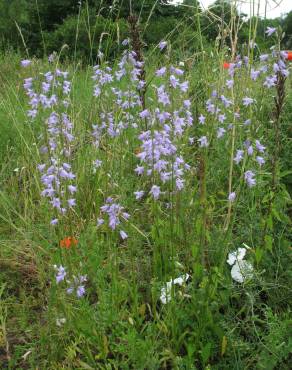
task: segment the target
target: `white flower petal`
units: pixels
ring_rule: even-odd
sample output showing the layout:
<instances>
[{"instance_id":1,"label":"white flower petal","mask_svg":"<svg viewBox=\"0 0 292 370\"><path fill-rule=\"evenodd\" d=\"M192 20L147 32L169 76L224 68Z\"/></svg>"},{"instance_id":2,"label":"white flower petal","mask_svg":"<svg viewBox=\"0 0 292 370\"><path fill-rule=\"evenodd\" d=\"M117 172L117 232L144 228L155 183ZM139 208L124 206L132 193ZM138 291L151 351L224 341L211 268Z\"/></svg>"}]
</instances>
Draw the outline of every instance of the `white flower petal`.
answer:
<instances>
[{"instance_id":1,"label":"white flower petal","mask_svg":"<svg viewBox=\"0 0 292 370\"><path fill-rule=\"evenodd\" d=\"M235 263L236 259L236 252L232 252L228 254L228 256L227 263L231 266Z\"/></svg>"},{"instance_id":2,"label":"white flower petal","mask_svg":"<svg viewBox=\"0 0 292 370\"><path fill-rule=\"evenodd\" d=\"M253 274L253 267L251 263L247 261L242 260L238 260L234 265L231 270L231 275L232 279L239 283L243 283L246 279L248 279L252 278Z\"/></svg>"},{"instance_id":3,"label":"white flower petal","mask_svg":"<svg viewBox=\"0 0 292 370\"><path fill-rule=\"evenodd\" d=\"M229 253L228 256L227 263L231 266L237 261L242 261L245 256L246 252L246 248L238 248L237 250Z\"/></svg>"},{"instance_id":4,"label":"white flower petal","mask_svg":"<svg viewBox=\"0 0 292 370\"><path fill-rule=\"evenodd\" d=\"M56 320L56 324L59 328L60 327L64 324L66 323L66 318L59 318L61 319L57 318Z\"/></svg>"},{"instance_id":5,"label":"white flower petal","mask_svg":"<svg viewBox=\"0 0 292 370\"><path fill-rule=\"evenodd\" d=\"M246 252L246 248L238 248L237 253L237 259L238 261L243 260L243 259L245 256Z\"/></svg>"},{"instance_id":6,"label":"white flower petal","mask_svg":"<svg viewBox=\"0 0 292 370\"><path fill-rule=\"evenodd\" d=\"M180 276L177 278L173 280L173 284L176 284L181 286L184 283L188 280L190 276L188 275L190 274L187 274Z\"/></svg>"},{"instance_id":7,"label":"white flower petal","mask_svg":"<svg viewBox=\"0 0 292 370\"><path fill-rule=\"evenodd\" d=\"M162 287L161 292L161 294L160 299L163 304L164 304L168 303L171 299L171 295L169 287L168 286L166 287ZM171 286L170 287L171 289Z\"/></svg>"},{"instance_id":8,"label":"white flower petal","mask_svg":"<svg viewBox=\"0 0 292 370\"><path fill-rule=\"evenodd\" d=\"M174 285L176 284L181 286L183 284L190 278L190 275L186 273L187 274L182 275L175 279L167 282L166 283L161 289L161 293L160 298L161 302L164 304L168 303L171 299L171 293L172 285Z\"/></svg>"}]
</instances>

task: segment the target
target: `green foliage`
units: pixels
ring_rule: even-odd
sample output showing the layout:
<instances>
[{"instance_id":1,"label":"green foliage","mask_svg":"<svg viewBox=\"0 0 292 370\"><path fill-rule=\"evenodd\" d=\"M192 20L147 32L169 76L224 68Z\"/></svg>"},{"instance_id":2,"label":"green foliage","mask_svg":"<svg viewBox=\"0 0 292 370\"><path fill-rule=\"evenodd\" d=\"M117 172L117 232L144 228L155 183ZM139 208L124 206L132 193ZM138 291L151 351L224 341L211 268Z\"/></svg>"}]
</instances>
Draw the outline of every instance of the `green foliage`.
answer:
<instances>
[{"instance_id":1,"label":"green foliage","mask_svg":"<svg viewBox=\"0 0 292 370\"><path fill-rule=\"evenodd\" d=\"M203 27L206 29L206 33L209 40L215 40L218 35L220 30L223 31L230 22L233 11L237 14L236 10L229 0L216 0L213 4L209 6L210 13L202 14L203 18L202 23Z\"/></svg>"},{"instance_id":2,"label":"green foliage","mask_svg":"<svg viewBox=\"0 0 292 370\"><path fill-rule=\"evenodd\" d=\"M81 7L77 1L69 0L62 1L58 0L49 1L41 0L30 2L26 0L0 0L0 43L3 48L12 47L40 57L48 54L53 50L59 51L65 42L70 47L70 51L75 50L76 43L76 53L67 52L67 55L93 60L96 56L97 44L102 33L108 33L106 42L102 43L110 56L114 56L118 51L117 41L121 40L125 33L130 12L138 15L140 28L147 47L155 45L168 35L170 40L185 48L190 48L190 54L198 49L197 45L202 44L198 37L203 36L205 40L214 41L218 35L219 29L226 28L230 21L232 12L230 2L218 0L209 8L209 12L202 12L200 5L197 0L185 0L183 4L176 6L155 0L141 0L137 1L121 0L91 0L81 1ZM260 49L265 49L271 46L271 40L266 38L264 33L266 26L276 26L280 24L285 32L284 42L287 48L291 47L291 11L285 19L267 20L258 20L257 42ZM246 22L239 32L239 44L248 43L249 26ZM74 38L79 27L77 44ZM199 33L199 26L204 31ZM120 28L120 36L116 35Z\"/></svg>"},{"instance_id":3,"label":"green foliage","mask_svg":"<svg viewBox=\"0 0 292 370\"><path fill-rule=\"evenodd\" d=\"M292 49L292 11L290 11L284 19L282 23L283 31L285 32L284 43L285 43L287 48L290 49Z\"/></svg>"},{"instance_id":4,"label":"green foliage","mask_svg":"<svg viewBox=\"0 0 292 370\"><path fill-rule=\"evenodd\" d=\"M97 59L98 50L102 50L109 58L113 58L119 51L119 42L127 37L127 26L125 21L121 20L114 22L101 16L97 16L92 12L88 14L87 10L85 8L80 15L72 16L69 17L52 32L46 32L44 35L48 53L60 50L65 45L69 46L64 51L64 55L73 57L76 59L93 62Z\"/></svg>"},{"instance_id":5,"label":"green foliage","mask_svg":"<svg viewBox=\"0 0 292 370\"><path fill-rule=\"evenodd\" d=\"M147 45L156 44L167 36L167 39L172 40L173 40L177 37L177 33L172 31L176 28L177 23L177 19L174 17L165 17L162 16L158 17L154 18L156 19L151 19L147 27L146 32L144 32L144 39Z\"/></svg>"},{"instance_id":6,"label":"green foliage","mask_svg":"<svg viewBox=\"0 0 292 370\"><path fill-rule=\"evenodd\" d=\"M16 48L23 46L20 36L17 30L16 23L18 24L20 28L24 28L28 27L29 21L29 8L28 4L26 0L0 0L0 46L3 48L13 47Z\"/></svg>"}]
</instances>

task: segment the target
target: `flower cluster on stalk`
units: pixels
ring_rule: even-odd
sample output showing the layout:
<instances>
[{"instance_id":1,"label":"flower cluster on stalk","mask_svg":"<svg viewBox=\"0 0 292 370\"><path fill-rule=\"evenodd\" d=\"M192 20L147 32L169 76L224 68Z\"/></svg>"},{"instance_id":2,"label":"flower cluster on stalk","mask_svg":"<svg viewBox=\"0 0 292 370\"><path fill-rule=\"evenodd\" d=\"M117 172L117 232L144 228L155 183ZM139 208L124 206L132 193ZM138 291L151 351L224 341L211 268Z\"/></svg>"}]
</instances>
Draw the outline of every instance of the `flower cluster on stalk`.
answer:
<instances>
[{"instance_id":1,"label":"flower cluster on stalk","mask_svg":"<svg viewBox=\"0 0 292 370\"><path fill-rule=\"evenodd\" d=\"M41 73L36 77L25 78L23 86L28 97L30 108L27 113L29 119L34 120L39 115L43 121L43 129L39 139L42 143L39 149L40 155L43 161L38 166L43 187L41 194L42 197L48 198L49 202L54 210L55 216L51 221L52 226L59 222L59 216L65 214L76 205L75 194L77 190L75 183L75 175L72 170L71 158L74 139L73 130L73 125L67 112L70 102L69 96L71 89L71 83L68 79L68 73L57 68L53 71L49 71L45 73Z\"/></svg>"},{"instance_id":2,"label":"flower cluster on stalk","mask_svg":"<svg viewBox=\"0 0 292 370\"><path fill-rule=\"evenodd\" d=\"M122 229L121 230L121 225L130 218L130 215L126 212L124 211L124 207L123 207L119 204L114 202L113 198L110 197L106 199L106 203L102 206L100 208L102 214L107 216L108 223L109 229L114 230L119 229L119 233L122 239L126 239L128 236L126 232ZM97 226L100 226L105 223L105 221L104 217L100 217L97 221Z\"/></svg>"},{"instance_id":3,"label":"flower cluster on stalk","mask_svg":"<svg viewBox=\"0 0 292 370\"><path fill-rule=\"evenodd\" d=\"M265 154L265 147L259 139L251 139L250 137L255 125L253 118L253 113L258 109L256 98L246 94L240 101L234 92L229 94L230 89L235 89L235 82L238 76L249 75L251 82L261 79L263 87L270 88L277 84L279 74L286 78L289 74L287 63L287 53L273 49L270 54L263 54L259 56L259 60L250 70L249 66L250 60L246 57L237 56L234 62L228 64L225 68L228 69L228 75L225 84L221 90L213 90L209 99L207 99L205 106L205 112L200 113L198 118L199 132L203 135L197 139L199 146L203 148L209 146L211 142L215 137L220 140L235 126L244 128L245 141L243 143L241 148L236 148L233 160L235 164L244 167L243 179L248 187L251 188L255 186L257 182L256 178L260 170L264 165L266 161ZM228 197L228 201L232 202L236 199L236 194L233 190ZM270 29L266 31L270 37L276 30ZM251 93L247 88L246 93Z\"/></svg>"},{"instance_id":4,"label":"flower cluster on stalk","mask_svg":"<svg viewBox=\"0 0 292 370\"><path fill-rule=\"evenodd\" d=\"M73 276L73 280L68 280L66 279L67 273L66 268L61 265L57 266L58 265L53 266L56 272L56 284L58 284L64 281L66 282L68 287L66 290L67 294L70 294L75 293L77 297L77 298L81 298L85 293L86 292L85 287L85 282L87 281L87 277L88 276L84 275Z\"/></svg>"},{"instance_id":5,"label":"flower cluster on stalk","mask_svg":"<svg viewBox=\"0 0 292 370\"><path fill-rule=\"evenodd\" d=\"M172 183L172 191L179 191L183 189L185 184L184 173L191 168L185 161L179 149L180 145L183 141L183 136L186 128L193 126L193 118L190 110L191 102L187 99L180 99L181 105L178 109L172 109L175 105L173 100L176 94L183 94L187 92L188 88L188 81L182 80L184 72L181 68L172 66L168 67L162 67L155 72L156 76L166 81L158 86L153 85L156 91L157 101L158 105L140 112L140 117L146 121L146 126L150 128L137 135L141 143L139 153L136 155L140 162L135 169L136 174L140 176L144 175L152 179L152 186L148 193L157 201L163 191L164 184ZM140 199L144 193L143 189L135 192L136 199Z\"/></svg>"},{"instance_id":6,"label":"flower cluster on stalk","mask_svg":"<svg viewBox=\"0 0 292 370\"><path fill-rule=\"evenodd\" d=\"M105 63L94 67L93 79L95 83L94 88L94 96L100 99L101 93L112 100L112 111L99 111L99 122L93 125L92 137L95 148L99 147L102 138L106 136L113 139L120 136L122 132L128 128L138 129L138 122L144 121L147 129L138 134L141 145L137 158L141 161L134 171L139 175L144 175L157 179L158 183L153 183L149 193L154 199L158 199L163 190L163 185L167 182L175 182L174 190L179 191L185 186L184 172L189 169L178 149L178 144L182 137L186 128L193 125L193 118L190 110L191 102L186 99L182 101L182 105L177 109L173 109L172 99L175 94L181 95L187 92L189 82L183 79L184 71L176 66L162 67L155 73L157 77L164 80L159 86L153 85L157 98L157 105L151 109L143 108L140 91L146 86L143 77L143 62L137 60L134 50L125 50L120 61L117 65L118 69L113 69ZM140 199L145 192L138 189L135 193L136 198ZM94 163L95 168L101 167L102 161L98 158ZM127 84L120 83L123 79L127 80Z\"/></svg>"}]
</instances>

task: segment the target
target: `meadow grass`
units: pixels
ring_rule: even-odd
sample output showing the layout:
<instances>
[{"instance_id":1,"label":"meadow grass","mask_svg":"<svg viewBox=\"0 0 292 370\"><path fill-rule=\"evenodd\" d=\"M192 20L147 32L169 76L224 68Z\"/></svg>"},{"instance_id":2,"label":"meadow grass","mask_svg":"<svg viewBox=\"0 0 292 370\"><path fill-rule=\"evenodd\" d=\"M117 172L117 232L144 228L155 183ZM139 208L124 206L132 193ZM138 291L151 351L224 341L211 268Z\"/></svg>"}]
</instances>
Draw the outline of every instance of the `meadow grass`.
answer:
<instances>
[{"instance_id":1,"label":"meadow grass","mask_svg":"<svg viewBox=\"0 0 292 370\"><path fill-rule=\"evenodd\" d=\"M35 60L26 68L20 67L20 57L12 52L1 56L0 73L0 152L1 158L0 213L0 361L2 368L23 369L288 369L291 356L291 266L291 248L289 242L289 210L291 185L289 127L292 118L291 77L285 80L285 99L279 117L274 116L278 85L268 89L263 87L264 78L253 81L250 77L251 67L259 68L258 59L237 71L232 89L224 86L230 77L222 67L224 53L206 53L179 65L186 58L168 50L146 55L146 106L149 116L142 118L140 105L122 109L110 87L138 94L130 75L106 86L99 97L93 97L94 84L92 67L68 63L50 64L45 60ZM54 109L60 114L66 111L73 125L74 140L68 144L64 138L57 138L58 152L61 163L67 158L77 179L76 206L61 216L40 193L44 189L37 166L41 163L51 164L54 151L42 155L41 147L48 142L47 119ZM136 165L142 165L137 157L144 149L137 136L148 129L154 143L154 130L161 131L163 126L154 114L157 107L170 113L173 118L169 123L170 137L178 151L168 159L171 170L169 181L162 182L157 171L139 177L135 172ZM28 100L22 85L24 78L37 77L42 81L44 73L57 68L68 71L72 83L69 108L41 108L34 120L27 118ZM247 247L247 259L253 267L253 272L240 282L232 278L227 260L228 252ZM98 137L99 145L93 145L92 126L106 120L100 113L112 113L115 129L120 122L131 123L112 136L105 129ZM232 100L233 104L225 106L213 97L228 118L220 125L217 114L207 113L205 104L214 90ZM101 207L112 202L120 204L131 218L121 217L117 230L108 226L108 220ZM189 89L185 92L170 86L171 64L184 70L184 76L178 79L189 81ZM178 153L191 168L183 172L184 187L179 191L176 187L175 159ZM67 292L74 277L86 274L85 292L81 297ZM187 120L188 109L194 121L174 134L174 118L178 115ZM165 106L157 101L157 87L164 83L171 101ZM261 167L256 161L256 139L265 146L265 163ZM57 284L54 265L66 267L67 277ZM249 168L256 172L256 186L248 186L244 175ZM63 249L61 242L73 236L79 242ZM159 185L162 191L157 200L151 195L152 185ZM255 100L256 104L244 106L241 100L248 96ZM167 66L166 76L156 77L155 70ZM238 166L234 160L237 150L245 151ZM166 283L179 277L184 280L168 289ZM252 155L246 154L246 140L250 140L254 151ZM218 126L226 128L222 139L217 138ZM134 191L145 191L141 200L135 199ZM62 144L70 149L70 156L65 159ZM207 117L205 125L199 123L201 113ZM206 136L209 142L206 146L197 140ZM129 237L124 239L118 231L120 226ZM231 191L237 192L235 200L228 200ZM97 158L103 162L97 169L93 163ZM55 227L49 223L56 217L60 220ZM115 62L110 64L114 72L120 69ZM96 226L99 217L104 217L104 224ZM163 287L167 293L166 303L162 297ZM279 138L275 134L275 124L279 129ZM250 118L252 125L243 125ZM191 106L183 105L188 98ZM62 99L62 92L58 91L58 98Z\"/></svg>"}]
</instances>

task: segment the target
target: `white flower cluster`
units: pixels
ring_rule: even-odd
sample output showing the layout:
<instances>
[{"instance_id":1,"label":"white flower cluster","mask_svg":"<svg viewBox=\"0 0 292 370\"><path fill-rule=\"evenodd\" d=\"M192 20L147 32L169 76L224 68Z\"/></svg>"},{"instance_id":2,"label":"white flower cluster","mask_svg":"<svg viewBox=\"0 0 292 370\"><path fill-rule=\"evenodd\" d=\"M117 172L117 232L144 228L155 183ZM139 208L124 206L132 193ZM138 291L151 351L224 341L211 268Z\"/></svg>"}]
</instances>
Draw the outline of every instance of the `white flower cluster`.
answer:
<instances>
[{"instance_id":1,"label":"white flower cluster","mask_svg":"<svg viewBox=\"0 0 292 370\"><path fill-rule=\"evenodd\" d=\"M66 322L66 318L57 318L56 321L56 325L59 327L63 326Z\"/></svg>"},{"instance_id":2,"label":"white flower cluster","mask_svg":"<svg viewBox=\"0 0 292 370\"><path fill-rule=\"evenodd\" d=\"M247 249L245 248L238 248L237 250L230 253L228 255L227 263L232 267L231 271L231 275L232 279L239 283L243 283L246 280L252 278L253 274L253 267L251 263L245 260L244 259Z\"/></svg>"},{"instance_id":3,"label":"white flower cluster","mask_svg":"<svg viewBox=\"0 0 292 370\"><path fill-rule=\"evenodd\" d=\"M166 285L161 288L161 292L160 299L163 304L164 304L168 303L171 299L171 293L172 285L178 285L182 286L190 277L190 275L186 273L185 275L182 275L175 279L166 282Z\"/></svg>"}]
</instances>

